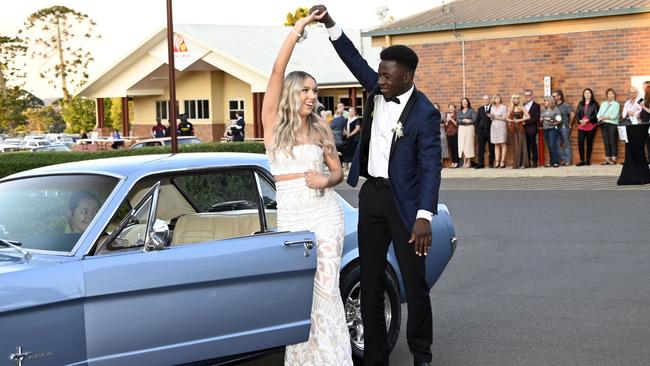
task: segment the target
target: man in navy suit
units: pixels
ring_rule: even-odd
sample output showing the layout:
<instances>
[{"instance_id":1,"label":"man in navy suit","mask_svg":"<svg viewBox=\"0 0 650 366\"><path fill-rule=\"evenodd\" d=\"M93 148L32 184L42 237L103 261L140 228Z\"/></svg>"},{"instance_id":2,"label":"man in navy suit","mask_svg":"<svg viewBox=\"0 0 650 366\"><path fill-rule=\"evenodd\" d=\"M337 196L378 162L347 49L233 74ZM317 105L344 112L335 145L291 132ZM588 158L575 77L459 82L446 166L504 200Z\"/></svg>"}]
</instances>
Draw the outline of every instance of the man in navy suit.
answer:
<instances>
[{"instance_id":1,"label":"man in navy suit","mask_svg":"<svg viewBox=\"0 0 650 366\"><path fill-rule=\"evenodd\" d=\"M369 67L352 43L328 14L320 20L326 27L335 50L352 73L369 94L364 109L362 134L348 177L348 184L356 186L359 176L367 178L359 193L359 216L358 231L361 278L361 309L364 328L364 365L388 365L388 343L384 315L384 275L387 251L392 241L406 288L408 307L407 340L416 365L429 365L432 358L430 347L432 340L432 316L428 286L425 279L425 257L431 244L431 221L437 210L441 165L440 115L424 94L416 90L413 81L418 59L416 53L408 47L399 45L388 47L381 52L381 61L377 72ZM325 6L317 5L310 10L326 11Z\"/></svg>"}]
</instances>

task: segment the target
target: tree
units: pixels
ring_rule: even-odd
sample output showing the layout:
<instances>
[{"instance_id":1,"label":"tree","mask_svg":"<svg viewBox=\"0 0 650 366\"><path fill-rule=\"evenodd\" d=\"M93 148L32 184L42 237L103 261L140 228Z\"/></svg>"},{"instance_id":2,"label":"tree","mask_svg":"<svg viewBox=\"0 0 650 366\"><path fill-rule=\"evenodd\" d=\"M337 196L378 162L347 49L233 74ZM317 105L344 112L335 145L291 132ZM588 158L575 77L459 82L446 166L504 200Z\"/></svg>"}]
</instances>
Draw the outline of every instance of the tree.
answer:
<instances>
[{"instance_id":1,"label":"tree","mask_svg":"<svg viewBox=\"0 0 650 366\"><path fill-rule=\"evenodd\" d=\"M5 89L4 94L0 94L0 132L11 132L27 123L26 118L23 113L27 108L38 108L44 105L43 101L26 91L17 87Z\"/></svg>"},{"instance_id":2,"label":"tree","mask_svg":"<svg viewBox=\"0 0 650 366\"><path fill-rule=\"evenodd\" d=\"M122 111L121 98L110 98L111 103L111 107L108 111L108 115L110 116L110 121L105 125L114 129L122 130Z\"/></svg>"},{"instance_id":3,"label":"tree","mask_svg":"<svg viewBox=\"0 0 650 366\"><path fill-rule=\"evenodd\" d=\"M87 70L88 66L93 60L91 52L84 51L81 45L83 41L100 37L94 33L95 22L87 15L63 6L52 6L37 11L29 16L24 24L24 28L20 32L24 41L24 46L28 48L27 56L32 60L40 59L45 60L45 66L40 71L40 77L48 79L49 84L54 84L58 78L65 102L71 100L70 85L75 87L88 78Z\"/></svg>"},{"instance_id":4,"label":"tree","mask_svg":"<svg viewBox=\"0 0 650 366\"><path fill-rule=\"evenodd\" d=\"M39 131L57 133L63 132L65 127L65 123L56 105L50 105L46 107L28 108L23 113L27 120L26 130L30 131Z\"/></svg>"},{"instance_id":5,"label":"tree","mask_svg":"<svg viewBox=\"0 0 650 366\"><path fill-rule=\"evenodd\" d=\"M121 98L110 98L111 104L110 108L106 114L106 117L110 116L110 120L107 118L105 118L106 126L118 130L122 130L122 102ZM134 105L132 100L129 100L129 121L134 121Z\"/></svg>"},{"instance_id":6,"label":"tree","mask_svg":"<svg viewBox=\"0 0 650 366\"><path fill-rule=\"evenodd\" d=\"M26 49L22 44L22 40L18 38L7 37L0 35L0 95L2 95L6 92L8 80L16 82L19 78L25 75L18 68L16 64L16 56L21 53L25 53Z\"/></svg>"},{"instance_id":7,"label":"tree","mask_svg":"<svg viewBox=\"0 0 650 366\"><path fill-rule=\"evenodd\" d=\"M287 21L283 24L286 26L293 26L300 19L304 17L309 15L309 10L308 8L298 7L295 11L294 13L287 13L286 20Z\"/></svg>"},{"instance_id":8,"label":"tree","mask_svg":"<svg viewBox=\"0 0 650 366\"><path fill-rule=\"evenodd\" d=\"M76 96L67 101L63 99L62 104L62 115L66 125L65 133L77 133L81 130L90 131L94 129L96 125L96 115L95 102L92 100Z\"/></svg>"}]
</instances>

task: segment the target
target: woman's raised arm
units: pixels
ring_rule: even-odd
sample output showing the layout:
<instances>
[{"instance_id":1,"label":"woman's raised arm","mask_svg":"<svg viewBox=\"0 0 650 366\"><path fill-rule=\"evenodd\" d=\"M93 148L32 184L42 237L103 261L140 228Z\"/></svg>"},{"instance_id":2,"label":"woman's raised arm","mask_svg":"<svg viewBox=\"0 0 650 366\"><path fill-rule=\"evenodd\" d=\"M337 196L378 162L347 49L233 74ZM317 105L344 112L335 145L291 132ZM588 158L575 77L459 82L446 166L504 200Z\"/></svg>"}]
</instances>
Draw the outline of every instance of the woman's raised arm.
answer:
<instances>
[{"instance_id":1,"label":"woman's raised arm","mask_svg":"<svg viewBox=\"0 0 650 366\"><path fill-rule=\"evenodd\" d=\"M286 68L296 43L303 33L306 26L315 19L320 19L327 13L325 12L317 15L317 10L309 15L298 20L286 38L281 47L276 58L269 80L264 97L262 108L262 122L264 130L264 143L267 148L271 145L274 125L277 119L278 109L282 92Z\"/></svg>"}]
</instances>

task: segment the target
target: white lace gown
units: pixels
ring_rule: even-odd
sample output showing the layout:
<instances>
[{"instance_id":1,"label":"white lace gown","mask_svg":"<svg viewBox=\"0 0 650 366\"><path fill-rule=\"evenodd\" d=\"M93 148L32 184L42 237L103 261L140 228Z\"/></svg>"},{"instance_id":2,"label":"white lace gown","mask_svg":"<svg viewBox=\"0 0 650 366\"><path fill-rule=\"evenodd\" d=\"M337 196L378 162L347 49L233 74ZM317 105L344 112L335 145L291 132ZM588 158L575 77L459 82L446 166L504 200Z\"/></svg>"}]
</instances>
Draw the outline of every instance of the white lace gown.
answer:
<instances>
[{"instance_id":1,"label":"white lace gown","mask_svg":"<svg viewBox=\"0 0 650 366\"><path fill-rule=\"evenodd\" d=\"M285 365L305 366L310 365L324 365L341 366L352 365L350 338L346 322L344 308L339 289L339 272L343 245L344 229L343 212L332 189L328 187L322 197L312 197L310 188L305 185L305 180L301 178L276 183L277 221L279 230L286 231L308 230L314 232L317 240L317 268L314 281L313 300L311 312L311 327L308 342L286 346ZM310 169L310 162L315 161L323 162L323 149L319 146L310 144L294 146L293 157L278 153L275 159L271 158L271 173L275 175L302 173Z\"/></svg>"}]
</instances>

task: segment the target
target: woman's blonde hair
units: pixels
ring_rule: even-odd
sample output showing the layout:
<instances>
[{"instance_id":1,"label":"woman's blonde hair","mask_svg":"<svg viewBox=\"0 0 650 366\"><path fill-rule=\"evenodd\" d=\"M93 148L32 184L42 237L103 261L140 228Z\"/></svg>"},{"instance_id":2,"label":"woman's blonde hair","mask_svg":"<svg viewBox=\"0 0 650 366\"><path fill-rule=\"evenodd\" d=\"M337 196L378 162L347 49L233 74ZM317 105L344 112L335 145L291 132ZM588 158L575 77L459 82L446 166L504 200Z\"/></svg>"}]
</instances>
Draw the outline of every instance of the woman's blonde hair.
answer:
<instances>
[{"instance_id":1,"label":"woman's blonde hair","mask_svg":"<svg viewBox=\"0 0 650 366\"><path fill-rule=\"evenodd\" d=\"M515 106L514 101L514 99L519 99L519 104L517 104L517 107L523 107L523 103L521 102L521 98L519 94L512 94L511 98L510 109L513 110Z\"/></svg>"},{"instance_id":2,"label":"woman's blonde hair","mask_svg":"<svg viewBox=\"0 0 650 366\"><path fill-rule=\"evenodd\" d=\"M503 102L502 98L499 94L495 94L491 99L490 104L494 105L496 102L496 100L498 97L500 105L501 104L503 104Z\"/></svg>"},{"instance_id":3,"label":"woman's blonde hair","mask_svg":"<svg viewBox=\"0 0 650 366\"><path fill-rule=\"evenodd\" d=\"M310 78L316 82L314 77L307 73L302 71L295 71L288 74L285 78L278 111L277 120L274 126L273 137L269 151L272 159L277 154L283 152L293 157L292 150L293 146L297 144L297 135L301 126L301 119L300 112L302 105L300 98L300 94L304 86L304 82L306 78ZM322 122L322 118L315 112L321 104L317 102L310 114L306 116L307 128L307 138L309 142L316 142L323 147L325 154L332 156L337 156L336 148L333 142L333 135L330 128Z\"/></svg>"}]
</instances>

